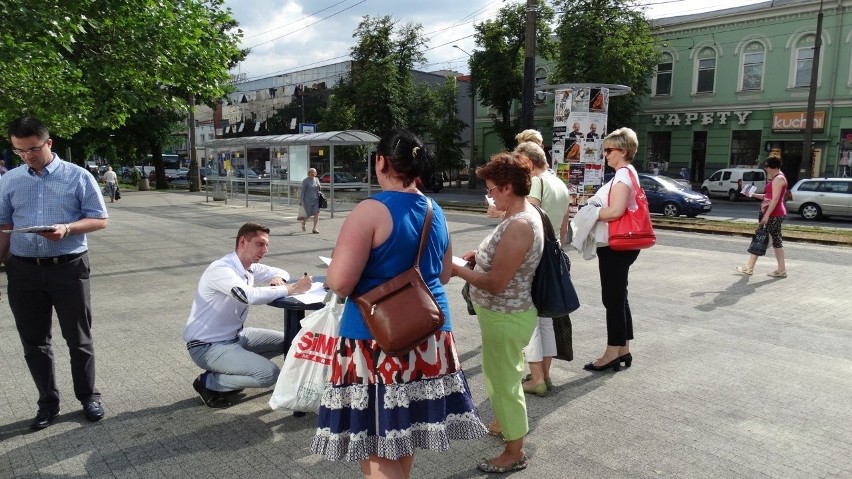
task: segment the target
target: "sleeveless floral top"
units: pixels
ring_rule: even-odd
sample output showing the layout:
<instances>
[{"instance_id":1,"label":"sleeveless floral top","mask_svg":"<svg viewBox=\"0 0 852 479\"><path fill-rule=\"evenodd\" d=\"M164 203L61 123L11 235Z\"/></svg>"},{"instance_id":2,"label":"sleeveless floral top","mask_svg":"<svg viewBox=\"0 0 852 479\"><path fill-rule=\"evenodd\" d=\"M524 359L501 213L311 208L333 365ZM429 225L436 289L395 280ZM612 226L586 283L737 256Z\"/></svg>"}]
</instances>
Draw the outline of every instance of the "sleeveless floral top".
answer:
<instances>
[{"instance_id":1,"label":"sleeveless floral top","mask_svg":"<svg viewBox=\"0 0 852 479\"><path fill-rule=\"evenodd\" d=\"M515 273L502 293L494 294L477 288L471 284L470 289L470 295L473 303L492 311L504 313L523 312L533 308L531 293L532 281L543 252L544 233L540 215L531 205L527 205L526 210L504 219L481 243L475 255L476 261L475 271L484 272L490 271L493 263L495 250L511 220L516 219L523 219L533 228L534 240L519 269Z\"/></svg>"}]
</instances>

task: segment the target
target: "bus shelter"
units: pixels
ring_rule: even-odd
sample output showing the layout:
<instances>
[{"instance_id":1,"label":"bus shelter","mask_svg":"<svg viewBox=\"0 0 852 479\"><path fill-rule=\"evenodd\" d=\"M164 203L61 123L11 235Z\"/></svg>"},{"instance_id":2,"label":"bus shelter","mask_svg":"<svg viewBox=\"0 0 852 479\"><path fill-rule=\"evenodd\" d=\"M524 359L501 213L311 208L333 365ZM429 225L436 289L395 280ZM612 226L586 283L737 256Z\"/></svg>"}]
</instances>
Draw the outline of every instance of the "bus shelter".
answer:
<instances>
[{"instance_id":1,"label":"bus shelter","mask_svg":"<svg viewBox=\"0 0 852 479\"><path fill-rule=\"evenodd\" d=\"M300 185L310 166L310 152L312 147L328 147L329 173L335 172L335 146L363 146L368 148L365 161L375 149L381 138L369 132L360 130L345 130L339 131L312 133L231 138L210 140L199 145L204 151L203 158L198 162L201 167L209 169L214 181L208 176L208 188L213 183L213 199L227 199L216 195L222 195L221 188L236 185L246 189L246 206L248 206L248 193L253 184L268 183L271 211L273 207L273 191L282 185L287 187L287 197L288 205L292 203L293 185ZM250 154L257 161L258 155L262 156L269 177L268 182L254 177L250 169L249 158ZM329 174L330 214L334 216L335 174ZM371 178L371 162L367 161L367 179ZM365 184L368 196L370 192L370 181Z\"/></svg>"}]
</instances>

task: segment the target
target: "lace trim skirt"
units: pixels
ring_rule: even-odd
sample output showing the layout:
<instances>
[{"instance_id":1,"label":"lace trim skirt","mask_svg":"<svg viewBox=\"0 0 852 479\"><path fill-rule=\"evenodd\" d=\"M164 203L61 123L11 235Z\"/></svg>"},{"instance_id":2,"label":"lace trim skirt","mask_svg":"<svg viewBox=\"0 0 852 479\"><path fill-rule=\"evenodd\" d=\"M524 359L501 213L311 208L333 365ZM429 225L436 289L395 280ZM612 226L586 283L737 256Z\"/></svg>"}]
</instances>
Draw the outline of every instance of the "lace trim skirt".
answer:
<instances>
[{"instance_id":1,"label":"lace trim skirt","mask_svg":"<svg viewBox=\"0 0 852 479\"><path fill-rule=\"evenodd\" d=\"M412 455L415 449L448 450L450 440L477 439L488 433L480 419L459 361L452 333L439 331L425 343L404 357L397 358L384 355L373 340L338 338L330 378L325 387L319 412L318 427L310 449L330 460L360 461L374 455L393 460Z\"/></svg>"}]
</instances>

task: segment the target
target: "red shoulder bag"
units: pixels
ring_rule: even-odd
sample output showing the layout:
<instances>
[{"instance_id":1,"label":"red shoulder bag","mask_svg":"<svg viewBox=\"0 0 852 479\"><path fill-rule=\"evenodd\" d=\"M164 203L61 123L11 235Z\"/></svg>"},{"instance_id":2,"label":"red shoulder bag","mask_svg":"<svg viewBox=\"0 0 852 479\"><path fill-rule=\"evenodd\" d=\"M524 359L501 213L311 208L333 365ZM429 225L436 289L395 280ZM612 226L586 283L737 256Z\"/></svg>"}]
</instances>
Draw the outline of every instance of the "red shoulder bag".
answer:
<instances>
[{"instance_id":1,"label":"red shoulder bag","mask_svg":"<svg viewBox=\"0 0 852 479\"><path fill-rule=\"evenodd\" d=\"M637 209L633 212L628 208L621 217L609 222L609 246L612 250L619 251L636 250L648 248L655 244L656 238L651 222L647 198L644 190L640 187L636 178L632 171L628 170L628 174L631 178L634 188Z\"/></svg>"}]
</instances>

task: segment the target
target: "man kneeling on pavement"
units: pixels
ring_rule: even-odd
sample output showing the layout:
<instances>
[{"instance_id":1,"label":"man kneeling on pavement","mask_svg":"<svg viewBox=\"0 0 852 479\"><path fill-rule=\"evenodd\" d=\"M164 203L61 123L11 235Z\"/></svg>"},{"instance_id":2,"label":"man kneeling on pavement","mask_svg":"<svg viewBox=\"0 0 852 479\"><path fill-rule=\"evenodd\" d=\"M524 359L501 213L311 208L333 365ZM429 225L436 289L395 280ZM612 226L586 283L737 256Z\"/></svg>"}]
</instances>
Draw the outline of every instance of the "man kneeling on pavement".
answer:
<instances>
[{"instance_id":1,"label":"man kneeling on pavement","mask_svg":"<svg viewBox=\"0 0 852 479\"><path fill-rule=\"evenodd\" d=\"M281 355L286 351L284 332L255 328L243 328L251 304L266 304L278 298L306 292L311 288L311 276L304 276L294 283L286 284L289 274L284 270L258 263L269 250L269 228L257 223L243 224L237 234L235 251L212 263L201 276L183 335L190 356L195 363L206 371L193 381L193 386L207 406L214 408L225 408L233 405L228 394L240 391L244 388L266 388L275 384L280 370L269 358Z\"/></svg>"}]
</instances>

